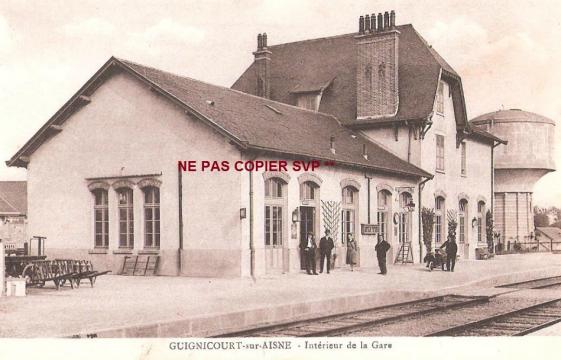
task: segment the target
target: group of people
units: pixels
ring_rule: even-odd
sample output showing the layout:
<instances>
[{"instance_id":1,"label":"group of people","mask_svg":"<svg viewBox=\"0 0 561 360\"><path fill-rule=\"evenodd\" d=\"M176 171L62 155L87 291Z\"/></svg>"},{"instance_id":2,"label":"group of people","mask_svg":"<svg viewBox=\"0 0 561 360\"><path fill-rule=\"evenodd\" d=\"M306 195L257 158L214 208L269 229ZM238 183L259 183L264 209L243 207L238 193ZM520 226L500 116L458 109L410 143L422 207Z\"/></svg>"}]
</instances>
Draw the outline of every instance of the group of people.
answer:
<instances>
[{"instance_id":1,"label":"group of people","mask_svg":"<svg viewBox=\"0 0 561 360\"><path fill-rule=\"evenodd\" d=\"M318 247L311 231L306 237L302 239L300 246L303 251L304 260L307 274L312 275L319 275L316 271L316 253ZM334 240L330 235L330 230L326 228L325 234L320 240L319 245L320 265L320 273L323 273L325 263L326 266L326 273L329 274L331 267L332 251L335 246ZM384 239L382 235L379 235L377 244L375 248L376 253L380 270L380 274L387 275L386 258L386 253L391 247L389 243ZM358 263L358 248L353 236L350 232L347 236L347 244L346 263L350 265L351 272Z\"/></svg>"}]
</instances>

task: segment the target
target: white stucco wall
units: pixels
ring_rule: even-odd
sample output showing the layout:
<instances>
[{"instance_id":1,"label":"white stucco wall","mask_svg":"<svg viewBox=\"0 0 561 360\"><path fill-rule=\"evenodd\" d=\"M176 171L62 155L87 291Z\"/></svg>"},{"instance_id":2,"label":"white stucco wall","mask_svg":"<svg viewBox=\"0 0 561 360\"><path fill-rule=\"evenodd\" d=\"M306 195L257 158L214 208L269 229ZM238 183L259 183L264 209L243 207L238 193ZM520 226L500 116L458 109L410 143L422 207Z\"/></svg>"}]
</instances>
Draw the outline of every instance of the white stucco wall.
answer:
<instances>
[{"instance_id":1,"label":"white stucco wall","mask_svg":"<svg viewBox=\"0 0 561 360\"><path fill-rule=\"evenodd\" d=\"M355 238L360 249L360 267L373 267L378 266L374 249L377 240L376 236L360 235L360 224L368 224L368 181L363 171L349 168L322 166L311 174L322 180L319 191L320 200L342 202L342 180L354 180L359 184L358 217L356 223ZM290 159L287 174L290 178L286 187L287 193L287 202L284 219L285 262L286 261L284 272L300 272L299 248L300 234L300 222L292 223L292 212L303 204L300 199L300 184L299 177L303 175L305 171L293 171L291 167L292 162ZM254 241L256 252L255 258L256 264L256 275L263 275L267 270L264 231L264 208L265 204L263 172L253 173L254 210ZM376 173L370 173L370 224L377 224L377 187L381 185L389 185L392 189L393 211L397 211L398 188L405 187L411 187L414 201L417 195L417 181L414 179ZM242 247L244 251L244 264L242 272L248 276L250 267L249 256L249 216L244 221ZM341 246L341 223L337 234L331 234L337 246L336 251L338 255L337 266L345 266L345 248ZM249 173L242 173L242 180L242 207L249 207ZM399 246L397 237L392 235L394 227L393 222L389 229L392 236L388 239L393 248L388 255L388 262L393 262ZM319 214L320 223L316 227L317 242L324 234L324 223L323 212L320 205L316 210ZM413 220L411 231L414 239L418 229L416 220L417 216L416 211L412 214ZM413 244L414 248L413 253L418 262L418 249L417 244ZM259 157L258 160L278 160L281 158L269 157ZM292 226L295 226L296 238L291 237Z\"/></svg>"},{"instance_id":2,"label":"white stucco wall","mask_svg":"<svg viewBox=\"0 0 561 360\"><path fill-rule=\"evenodd\" d=\"M180 109L150 90L147 86L128 76L118 74L108 79L91 97L91 102L74 114L64 123L62 132L45 142L31 157L28 171L29 234L47 236L47 254L49 258L60 257L91 258L97 267L107 267L116 272L122 264L122 255L114 255L118 250L118 221L116 192L111 188L109 192L109 215L110 221L108 254L87 254L94 246L93 231L93 200L86 178L125 175L162 173L155 178L161 181L161 209L160 274L177 274L178 224L178 185L177 160L235 159L240 153L221 136L211 131L208 126L190 118ZM184 271L190 274L212 274L214 262L225 251L237 251L239 260L240 237L239 211L239 176L233 173L223 174L198 173L195 177L186 172L183 177L184 251L183 257ZM134 186L135 237L134 254L143 249L142 191ZM227 275L239 275L239 265L218 261L216 268ZM134 183L143 177L130 178Z\"/></svg>"},{"instance_id":3,"label":"white stucco wall","mask_svg":"<svg viewBox=\"0 0 561 360\"><path fill-rule=\"evenodd\" d=\"M487 210L491 207L491 145L472 138L465 139L466 145L466 176L461 175L461 152L460 147L456 147L456 123L453 100L450 94L450 86L444 81L444 111L440 113L436 111L436 102L434 107L433 124L423 139L413 140L408 145L408 131L405 126L399 129L397 142L393 127L375 128L363 131L367 136L406 160L409 158L410 162L433 174L435 178L426 183L422 192L421 207L435 208L435 194L442 194L446 196L445 209L459 211L459 198L464 197L468 200L468 209L467 214L468 222L467 237L469 241L468 246L459 246L460 255L473 258L477 246L476 229L471 227L471 221L477 214L477 200L485 200ZM444 136L445 140L445 168L443 172L436 171L436 134ZM447 223L444 229L444 240L447 234ZM413 200L418 203L417 194ZM419 237L416 232L414 240Z\"/></svg>"}]
</instances>

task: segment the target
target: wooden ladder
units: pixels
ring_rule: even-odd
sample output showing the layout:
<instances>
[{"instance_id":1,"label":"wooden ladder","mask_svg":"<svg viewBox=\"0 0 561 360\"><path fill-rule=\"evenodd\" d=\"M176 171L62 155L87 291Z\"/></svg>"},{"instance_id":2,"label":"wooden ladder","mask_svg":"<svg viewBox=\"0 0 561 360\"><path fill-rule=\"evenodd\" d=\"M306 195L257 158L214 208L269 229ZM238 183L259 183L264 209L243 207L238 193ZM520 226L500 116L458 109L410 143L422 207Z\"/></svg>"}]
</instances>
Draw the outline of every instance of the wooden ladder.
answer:
<instances>
[{"instance_id":1,"label":"wooden ladder","mask_svg":"<svg viewBox=\"0 0 561 360\"><path fill-rule=\"evenodd\" d=\"M410 242L406 242L401 244L395 260L395 263L399 263L404 264L409 263L413 264L413 256Z\"/></svg>"}]
</instances>

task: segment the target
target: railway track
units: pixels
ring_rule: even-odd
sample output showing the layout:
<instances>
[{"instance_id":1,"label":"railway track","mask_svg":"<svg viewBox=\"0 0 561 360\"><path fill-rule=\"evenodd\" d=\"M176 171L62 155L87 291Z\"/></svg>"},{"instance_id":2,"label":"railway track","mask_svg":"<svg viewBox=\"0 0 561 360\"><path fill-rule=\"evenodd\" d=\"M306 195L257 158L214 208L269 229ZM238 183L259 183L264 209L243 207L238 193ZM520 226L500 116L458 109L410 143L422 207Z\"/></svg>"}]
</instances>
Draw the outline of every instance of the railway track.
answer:
<instances>
[{"instance_id":1,"label":"railway track","mask_svg":"<svg viewBox=\"0 0 561 360\"><path fill-rule=\"evenodd\" d=\"M425 336L522 336L550 326L561 321L561 299L556 299L521 309L483 319L447 329L442 331L435 332Z\"/></svg>"},{"instance_id":2,"label":"railway track","mask_svg":"<svg viewBox=\"0 0 561 360\"><path fill-rule=\"evenodd\" d=\"M415 316L435 313L444 310L484 303L488 302L488 297L480 296L469 296L446 295L424 299L352 312L281 324L268 326L224 334L216 337L306 337L335 336L366 328Z\"/></svg>"},{"instance_id":3,"label":"railway track","mask_svg":"<svg viewBox=\"0 0 561 360\"><path fill-rule=\"evenodd\" d=\"M537 289L554 288L561 287L561 276L553 276L555 277L550 277L532 280L514 283L502 285L497 287L506 288L529 289Z\"/></svg>"}]
</instances>

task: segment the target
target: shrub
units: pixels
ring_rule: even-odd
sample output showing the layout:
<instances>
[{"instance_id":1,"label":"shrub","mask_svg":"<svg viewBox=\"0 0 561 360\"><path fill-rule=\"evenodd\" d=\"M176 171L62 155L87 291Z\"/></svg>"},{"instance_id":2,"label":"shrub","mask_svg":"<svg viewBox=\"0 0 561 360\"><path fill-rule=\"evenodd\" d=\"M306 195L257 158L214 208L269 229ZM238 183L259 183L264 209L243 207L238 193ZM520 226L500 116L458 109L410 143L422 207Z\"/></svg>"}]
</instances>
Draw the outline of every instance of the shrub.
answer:
<instances>
[{"instance_id":1,"label":"shrub","mask_svg":"<svg viewBox=\"0 0 561 360\"><path fill-rule=\"evenodd\" d=\"M434 210L431 208L423 207L421 211L422 228L423 238L423 242L426 248L427 253L430 253L432 250L432 238L434 226L435 216Z\"/></svg>"}]
</instances>

